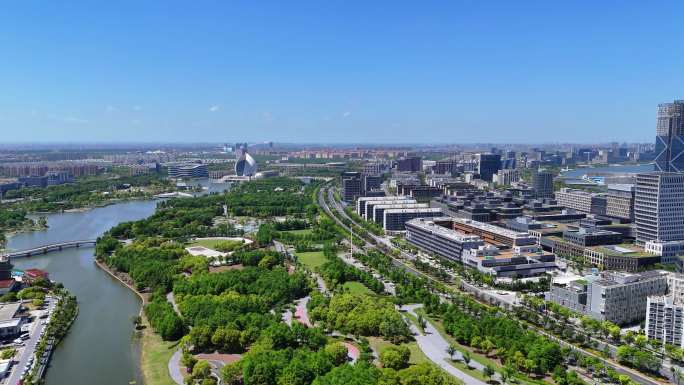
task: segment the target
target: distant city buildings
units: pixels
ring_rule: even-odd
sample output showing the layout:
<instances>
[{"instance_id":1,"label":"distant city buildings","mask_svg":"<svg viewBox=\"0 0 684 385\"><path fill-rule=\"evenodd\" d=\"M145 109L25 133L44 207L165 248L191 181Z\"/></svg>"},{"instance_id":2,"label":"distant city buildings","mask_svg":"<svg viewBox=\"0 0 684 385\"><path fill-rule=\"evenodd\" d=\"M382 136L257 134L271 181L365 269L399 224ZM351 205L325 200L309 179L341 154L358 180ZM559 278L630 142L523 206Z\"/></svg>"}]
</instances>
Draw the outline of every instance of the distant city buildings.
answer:
<instances>
[{"instance_id":1,"label":"distant city buildings","mask_svg":"<svg viewBox=\"0 0 684 385\"><path fill-rule=\"evenodd\" d=\"M168 176L171 178L183 179L202 178L208 178L208 170L206 164L190 163L179 163L177 164L172 164L168 165Z\"/></svg>"}]
</instances>

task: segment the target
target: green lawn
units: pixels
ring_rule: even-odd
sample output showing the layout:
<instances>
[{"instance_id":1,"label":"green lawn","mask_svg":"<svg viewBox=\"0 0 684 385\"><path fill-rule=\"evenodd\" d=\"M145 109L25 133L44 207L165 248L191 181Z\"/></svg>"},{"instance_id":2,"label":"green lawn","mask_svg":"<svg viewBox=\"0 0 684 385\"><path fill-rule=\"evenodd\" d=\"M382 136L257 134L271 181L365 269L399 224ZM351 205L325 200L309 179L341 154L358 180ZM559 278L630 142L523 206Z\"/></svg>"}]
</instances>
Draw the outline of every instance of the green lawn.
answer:
<instances>
[{"instance_id":1,"label":"green lawn","mask_svg":"<svg viewBox=\"0 0 684 385\"><path fill-rule=\"evenodd\" d=\"M236 243L237 245L237 241L231 241L223 239L203 239L201 240L196 240L190 243L189 245L190 247L195 246L202 246L211 249L215 249L215 248L217 244L228 243Z\"/></svg>"},{"instance_id":2,"label":"green lawn","mask_svg":"<svg viewBox=\"0 0 684 385\"><path fill-rule=\"evenodd\" d=\"M409 348L411 354L409 362L412 364L416 364L424 362L432 362L425 355L417 344L416 342L411 342L403 344ZM381 338L377 337L368 337L369 344L373 349L375 351L379 354L389 347L395 345Z\"/></svg>"},{"instance_id":3,"label":"green lawn","mask_svg":"<svg viewBox=\"0 0 684 385\"><path fill-rule=\"evenodd\" d=\"M299 262L308 267L309 269L314 270L318 267L323 265L327 260L322 251L316 251L312 252L302 252L296 253L297 258Z\"/></svg>"},{"instance_id":4,"label":"green lawn","mask_svg":"<svg viewBox=\"0 0 684 385\"><path fill-rule=\"evenodd\" d=\"M363 294L374 295L375 293L373 292L364 285L362 283L354 281L348 281L343 284L343 288L349 291L350 293L355 294Z\"/></svg>"},{"instance_id":5,"label":"green lawn","mask_svg":"<svg viewBox=\"0 0 684 385\"><path fill-rule=\"evenodd\" d=\"M177 385L170 376L168 368L168 363L171 357L178 347L176 342L171 342L163 341L160 336L153 332L147 320L143 320L146 327L142 332L141 343L141 368L145 385Z\"/></svg>"},{"instance_id":6,"label":"green lawn","mask_svg":"<svg viewBox=\"0 0 684 385\"><path fill-rule=\"evenodd\" d=\"M306 228L306 229L284 231L285 233L289 233L299 235L308 235L312 233L312 231L310 228Z\"/></svg>"}]
</instances>

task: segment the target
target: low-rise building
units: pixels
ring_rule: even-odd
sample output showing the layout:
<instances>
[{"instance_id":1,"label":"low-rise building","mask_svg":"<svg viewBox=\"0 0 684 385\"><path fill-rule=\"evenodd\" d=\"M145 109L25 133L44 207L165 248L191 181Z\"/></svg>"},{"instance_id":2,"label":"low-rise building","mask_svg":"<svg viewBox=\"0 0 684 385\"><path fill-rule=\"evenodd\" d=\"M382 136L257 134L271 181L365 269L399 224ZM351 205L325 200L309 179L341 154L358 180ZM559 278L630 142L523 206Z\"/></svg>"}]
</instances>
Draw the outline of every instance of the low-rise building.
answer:
<instances>
[{"instance_id":1,"label":"low-rise building","mask_svg":"<svg viewBox=\"0 0 684 385\"><path fill-rule=\"evenodd\" d=\"M684 240L678 241L664 241L650 240L645 243L644 248L646 253L662 257L661 258L661 263L668 264L674 264L678 262L678 257L684 255Z\"/></svg>"},{"instance_id":2,"label":"low-rise building","mask_svg":"<svg viewBox=\"0 0 684 385\"><path fill-rule=\"evenodd\" d=\"M582 190L567 188L562 188L561 190L556 192L555 197L558 203L563 206L569 208L585 213L590 214L605 215L607 202L605 195L601 194L593 193Z\"/></svg>"},{"instance_id":3,"label":"low-rise building","mask_svg":"<svg viewBox=\"0 0 684 385\"><path fill-rule=\"evenodd\" d=\"M446 218L420 219L414 219L406 222L406 240L410 243L415 245L426 251L437 254L450 260L458 262L462 262L462 254L464 250L480 247L485 244L478 236L462 234L438 223L450 224L450 218Z\"/></svg>"},{"instance_id":4,"label":"low-rise building","mask_svg":"<svg viewBox=\"0 0 684 385\"><path fill-rule=\"evenodd\" d=\"M410 209L427 208L430 206L425 203L401 203L399 204L378 204L373 206L372 213L368 212L368 218L376 223L381 226L384 226L384 211L388 209Z\"/></svg>"},{"instance_id":5,"label":"low-rise building","mask_svg":"<svg viewBox=\"0 0 684 385\"><path fill-rule=\"evenodd\" d=\"M546 253L538 245L520 246L515 246L511 249L501 249L492 245L484 245L477 248L472 248L463 251L463 263L477 269L482 272L493 275L497 277L512 277L516 278L527 277L543 274L558 269L555 260L555 256L551 253Z\"/></svg>"},{"instance_id":6,"label":"low-rise building","mask_svg":"<svg viewBox=\"0 0 684 385\"><path fill-rule=\"evenodd\" d=\"M660 271L648 271L636 274L613 272L604 272L601 279L594 280L589 287L588 296L588 314L594 318L603 321L607 320L619 325L628 324L641 321L646 317L647 297L662 295L667 292L667 273Z\"/></svg>"},{"instance_id":7,"label":"low-rise building","mask_svg":"<svg viewBox=\"0 0 684 385\"><path fill-rule=\"evenodd\" d=\"M384 212L384 217L383 221L384 223L383 230L395 232L405 230L405 223L411 219L420 218L440 217L444 215L441 209L437 208L415 208L413 209L386 209Z\"/></svg>"},{"instance_id":8,"label":"low-rise building","mask_svg":"<svg viewBox=\"0 0 684 385\"><path fill-rule=\"evenodd\" d=\"M647 253L642 249L635 245L631 244L622 244L618 245L613 245L593 246L584 249L584 259L585 263L593 265L603 270L617 270L635 272L647 266L655 264L660 262L660 257Z\"/></svg>"},{"instance_id":9,"label":"low-rise building","mask_svg":"<svg viewBox=\"0 0 684 385\"><path fill-rule=\"evenodd\" d=\"M0 304L0 339L7 339L19 335L21 332L21 327L24 319L18 315L21 308L21 302L16 302L14 303L4 303Z\"/></svg>"},{"instance_id":10,"label":"low-rise building","mask_svg":"<svg viewBox=\"0 0 684 385\"><path fill-rule=\"evenodd\" d=\"M485 242L495 245L509 246L510 247L514 246L537 245L537 239L532 236L527 232L519 232L486 223L459 218L453 218L452 226L454 230L467 234L479 235Z\"/></svg>"}]
</instances>

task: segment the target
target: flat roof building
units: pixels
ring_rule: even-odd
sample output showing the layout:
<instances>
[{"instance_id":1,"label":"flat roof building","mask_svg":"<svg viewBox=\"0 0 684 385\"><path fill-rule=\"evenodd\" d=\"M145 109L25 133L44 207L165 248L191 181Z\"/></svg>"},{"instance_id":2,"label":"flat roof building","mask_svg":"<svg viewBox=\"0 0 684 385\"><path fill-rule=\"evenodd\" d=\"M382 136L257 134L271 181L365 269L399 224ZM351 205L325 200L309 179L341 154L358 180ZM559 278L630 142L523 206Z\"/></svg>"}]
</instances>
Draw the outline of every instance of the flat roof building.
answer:
<instances>
[{"instance_id":1,"label":"flat roof building","mask_svg":"<svg viewBox=\"0 0 684 385\"><path fill-rule=\"evenodd\" d=\"M426 251L434 253L453 261L462 262L462 252L467 249L476 248L484 245L482 239L475 235L466 235L440 225L435 222L450 222L450 218L446 217L447 218L415 219L406 222L406 240L410 243L415 245Z\"/></svg>"},{"instance_id":2,"label":"flat roof building","mask_svg":"<svg viewBox=\"0 0 684 385\"><path fill-rule=\"evenodd\" d=\"M383 220L384 224L383 229L386 231L405 231L405 223L411 219L420 218L439 217L444 215L441 209L437 208L416 208L414 209L386 209L384 212L384 218Z\"/></svg>"},{"instance_id":3,"label":"flat roof building","mask_svg":"<svg viewBox=\"0 0 684 385\"><path fill-rule=\"evenodd\" d=\"M472 234L477 235L482 238L485 242L496 245L513 246L520 246L537 244L537 239L532 236L527 232L519 232L497 226L490 224L459 218L453 218L452 225L454 230L462 232L466 234Z\"/></svg>"}]
</instances>

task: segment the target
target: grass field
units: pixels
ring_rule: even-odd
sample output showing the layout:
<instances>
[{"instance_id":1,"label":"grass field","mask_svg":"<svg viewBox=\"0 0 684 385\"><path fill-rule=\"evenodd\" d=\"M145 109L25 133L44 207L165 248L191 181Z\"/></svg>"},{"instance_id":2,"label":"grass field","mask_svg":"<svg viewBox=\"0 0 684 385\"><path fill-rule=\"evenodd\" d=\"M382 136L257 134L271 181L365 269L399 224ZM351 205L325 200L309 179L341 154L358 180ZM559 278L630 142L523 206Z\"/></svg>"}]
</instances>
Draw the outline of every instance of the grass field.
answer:
<instances>
[{"instance_id":1,"label":"grass field","mask_svg":"<svg viewBox=\"0 0 684 385\"><path fill-rule=\"evenodd\" d=\"M343 288L349 291L350 293L355 294L363 294L374 295L374 293L364 285L362 283L354 281L348 281L343 284Z\"/></svg>"},{"instance_id":2,"label":"grass field","mask_svg":"<svg viewBox=\"0 0 684 385\"><path fill-rule=\"evenodd\" d=\"M168 363L171 357L177 348L177 343L163 341L160 336L154 333L146 319L143 316L145 328L142 332L141 343L141 368L145 385L177 385L170 376L168 368Z\"/></svg>"},{"instance_id":3,"label":"grass field","mask_svg":"<svg viewBox=\"0 0 684 385\"><path fill-rule=\"evenodd\" d=\"M299 235L306 235L311 234L312 230L309 228L305 228L307 229L293 230L285 231L285 233L289 233Z\"/></svg>"},{"instance_id":4,"label":"grass field","mask_svg":"<svg viewBox=\"0 0 684 385\"><path fill-rule=\"evenodd\" d=\"M431 362L424 354L416 342L411 342L403 345L408 347L411 353L409 362L412 364L416 364L424 362ZM395 345L381 338L377 337L368 337L368 340L371 347L379 354L389 347Z\"/></svg>"},{"instance_id":5,"label":"grass field","mask_svg":"<svg viewBox=\"0 0 684 385\"><path fill-rule=\"evenodd\" d=\"M315 251L313 252L302 252L296 253L299 262L308 267L309 269L314 270L318 267L323 265L327 260L322 251Z\"/></svg>"}]
</instances>

